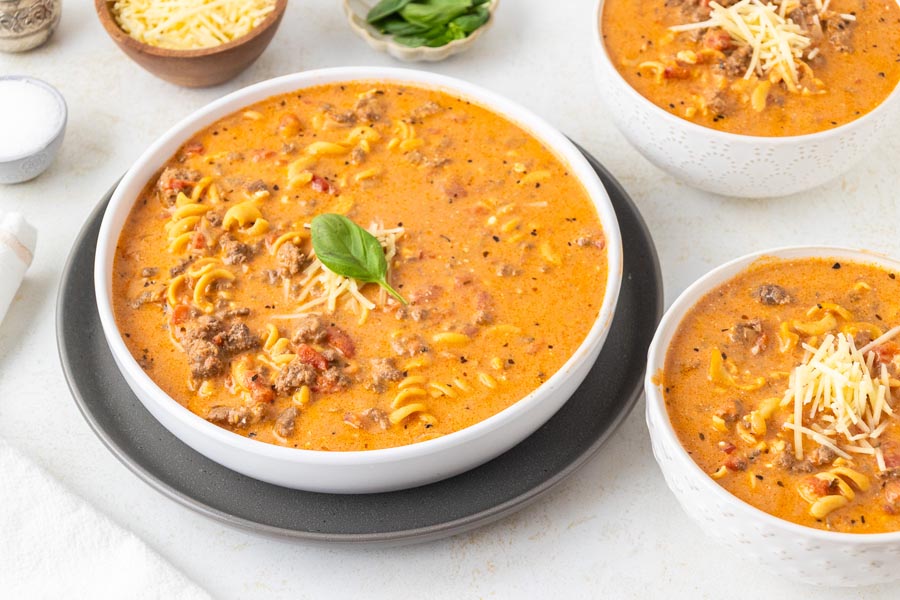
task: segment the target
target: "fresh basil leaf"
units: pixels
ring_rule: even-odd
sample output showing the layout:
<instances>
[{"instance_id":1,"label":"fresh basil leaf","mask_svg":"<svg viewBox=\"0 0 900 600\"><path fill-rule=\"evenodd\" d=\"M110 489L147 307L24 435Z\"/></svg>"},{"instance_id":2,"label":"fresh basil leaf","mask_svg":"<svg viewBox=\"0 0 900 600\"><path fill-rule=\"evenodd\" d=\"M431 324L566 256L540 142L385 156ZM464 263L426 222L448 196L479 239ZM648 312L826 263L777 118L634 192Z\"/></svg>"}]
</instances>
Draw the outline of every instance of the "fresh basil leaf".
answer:
<instances>
[{"instance_id":1,"label":"fresh basil leaf","mask_svg":"<svg viewBox=\"0 0 900 600\"><path fill-rule=\"evenodd\" d=\"M439 26L434 28L429 29L424 32L407 35L403 35L395 36L394 39L397 43L410 47L418 47L427 45L432 40L444 35L446 31L446 26Z\"/></svg>"},{"instance_id":2,"label":"fresh basil leaf","mask_svg":"<svg viewBox=\"0 0 900 600\"><path fill-rule=\"evenodd\" d=\"M437 47L445 45L455 40L465 38L466 34L463 30L451 22L440 34L427 40L425 45L429 47Z\"/></svg>"},{"instance_id":3,"label":"fresh basil leaf","mask_svg":"<svg viewBox=\"0 0 900 600\"><path fill-rule=\"evenodd\" d=\"M398 17L392 17L379 23L378 26L382 33L393 35L402 36L421 34L429 29L413 24L409 23Z\"/></svg>"},{"instance_id":4,"label":"fresh basil leaf","mask_svg":"<svg viewBox=\"0 0 900 600\"><path fill-rule=\"evenodd\" d=\"M490 15L489 11L486 6L479 6L473 11L455 18L450 24L455 25L464 31L467 36L486 23Z\"/></svg>"},{"instance_id":5,"label":"fresh basil leaf","mask_svg":"<svg viewBox=\"0 0 900 600\"><path fill-rule=\"evenodd\" d=\"M473 6L477 7L481 5L487 4L492 0L473 0Z\"/></svg>"},{"instance_id":6,"label":"fresh basil leaf","mask_svg":"<svg viewBox=\"0 0 900 600\"><path fill-rule=\"evenodd\" d=\"M414 34L410 35L399 35L394 37L395 42L401 45L413 48L424 46L428 40L424 35L418 34Z\"/></svg>"},{"instance_id":7,"label":"fresh basil leaf","mask_svg":"<svg viewBox=\"0 0 900 600\"><path fill-rule=\"evenodd\" d=\"M427 27L433 27L445 25L455 18L463 14L473 6L472 0L420 0L422 1L409 3L400 10L400 15L408 22Z\"/></svg>"},{"instance_id":8,"label":"fresh basil leaf","mask_svg":"<svg viewBox=\"0 0 900 600\"><path fill-rule=\"evenodd\" d=\"M403 304L407 304L406 300L388 284L386 277L387 273L387 264L382 246L376 237L349 219L339 214L327 213L315 217L311 224L312 245L317 257L326 268L339 275L367 283L377 283Z\"/></svg>"},{"instance_id":9,"label":"fresh basil leaf","mask_svg":"<svg viewBox=\"0 0 900 600\"><path fill-rule=\"evenodd\" d=\"M366 18L368 23L372 24L399 11L413 0L382 0L369 10Z\"/></svg>"}]
</instances>

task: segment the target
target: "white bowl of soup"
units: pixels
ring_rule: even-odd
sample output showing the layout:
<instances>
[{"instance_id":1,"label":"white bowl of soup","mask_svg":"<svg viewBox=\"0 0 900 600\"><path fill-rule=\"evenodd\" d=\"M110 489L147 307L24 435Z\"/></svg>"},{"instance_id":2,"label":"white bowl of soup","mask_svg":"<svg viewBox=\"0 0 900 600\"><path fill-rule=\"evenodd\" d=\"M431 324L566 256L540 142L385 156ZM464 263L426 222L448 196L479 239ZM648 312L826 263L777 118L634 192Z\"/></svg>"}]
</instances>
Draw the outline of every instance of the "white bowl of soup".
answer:
<instances>
[{"instance_id":1,"label":"white bowl of soup","mask_svg":"<svg viewBox=\"0 0 900 600\"><path fill-rule=\"evenodd\" d=\"M781 16L782 3L727 2L714 6L701 0L633 2L626 0L598 0L595 16L594 65L606 108L625 137L652 163L693 187L729 196L750 197L782 196L814 188L846 172L872 149L900 111L900 63L896 62L896 49L900 44L900 7L895 0L835 0L823 3L816 0L791 1ZM760 21L768 21L769 38L757 33ZM785 48L780 52L763 48Z\"/></svg>"},{"instance_id":2,"label":"white bowl of soup","mask_svg":"<svg viewBox=\"0 0 900 600\"><path fill-rule=\"evenodd\" d=\"M796 247L766 251L739 258L704 275L679 296L662 319L649 351L646 383L647 419L654 454L668 485L687 514L711 537L748 559L790 579L821 585L854 586L897 580L896 562L900 552L900 373L900 329L900 261L872 252L829 247Z\"/></svg>"},{"instance_id":3,"label":"white bowl of soup","mask_svg":"<svg viewBox=\"0 0 900 600\"><path fill-rule=\"evenodd\" d=\"M547 421L577 389L598 356L613 318L622 272L621 240L614 211L600 180L574 145L540 118L513 103L469 83L425 72L384 68L341 68L294 74L253 85L210 104L171 128L138 159L119 185L104 216L97 249L95 285L105 337L126 380L147 409L175 435L202 454L243 474L282 486L331 493L381 492L427 484L468 470L513 447Z\"/></svg>"}]
</instances>

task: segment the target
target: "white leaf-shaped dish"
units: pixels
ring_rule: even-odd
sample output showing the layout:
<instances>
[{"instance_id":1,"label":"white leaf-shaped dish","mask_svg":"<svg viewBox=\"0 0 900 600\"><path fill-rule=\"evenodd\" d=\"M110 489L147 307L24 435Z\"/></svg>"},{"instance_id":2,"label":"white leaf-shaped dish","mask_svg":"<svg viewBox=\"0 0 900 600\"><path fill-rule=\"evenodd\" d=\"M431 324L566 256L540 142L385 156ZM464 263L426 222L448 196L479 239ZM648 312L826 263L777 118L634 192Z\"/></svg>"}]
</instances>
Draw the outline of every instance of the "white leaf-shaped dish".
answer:
<instances>
[{"instance_id":1,"label":"white leaf-shaped dish","mask_svg":"<svg viewBox=\"0 0 900 600\"><path fill-rule=\"evenodd\" d=\"M433 62L442 60L466 50L493 24L499 0L489 0L488 7L490 14L489 19L480 27L463 39L453 41L443 46L437 47L409 47L396 43L391 36L383 34L366 21L366 16L371 8L377 4L378 0L343 0L344 12L353 31L374 49L386 53L399 60L407 62Z\"/></svg>"}]
</instances>

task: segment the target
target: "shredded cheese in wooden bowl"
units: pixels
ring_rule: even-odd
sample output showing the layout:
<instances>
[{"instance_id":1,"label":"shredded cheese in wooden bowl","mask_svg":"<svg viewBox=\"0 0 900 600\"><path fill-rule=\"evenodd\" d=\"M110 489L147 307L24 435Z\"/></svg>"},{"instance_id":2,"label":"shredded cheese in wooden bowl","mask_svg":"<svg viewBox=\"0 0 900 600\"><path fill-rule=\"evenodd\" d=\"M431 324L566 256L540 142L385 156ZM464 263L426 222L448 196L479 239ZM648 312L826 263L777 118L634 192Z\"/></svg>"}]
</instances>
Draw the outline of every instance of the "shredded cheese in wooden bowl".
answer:
<instances>
[{"instance_id":1,"label":"shredded cheese in wooden bowl","mask_svg":"<svg viewBox=\"0 0 900 600\"><path fill-rule=\"evenodd\" d=\"M109 6L117 24L130 36L143 43L162 48L181 50L191 50L212 47L230 42L247 34L261 23L275 9L275 0L116 0Z\"/></svg>"}]
</instances>

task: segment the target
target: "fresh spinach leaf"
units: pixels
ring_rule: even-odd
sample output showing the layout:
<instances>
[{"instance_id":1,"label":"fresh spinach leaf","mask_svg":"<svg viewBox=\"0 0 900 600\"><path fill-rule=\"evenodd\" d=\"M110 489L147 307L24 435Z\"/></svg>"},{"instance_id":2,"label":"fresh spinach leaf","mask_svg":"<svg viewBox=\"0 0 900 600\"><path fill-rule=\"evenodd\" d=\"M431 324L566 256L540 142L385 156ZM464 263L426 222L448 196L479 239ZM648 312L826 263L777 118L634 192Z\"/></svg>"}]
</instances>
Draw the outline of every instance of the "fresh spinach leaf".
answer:
<instances>
[{"instance_id":1,"label":"fresh spinach leaf","mask_svg":"<svg viewBox=\"0 0 900 600\"><path fill-rule=\"evenodd\" d=\"M349 219L339 214L327 213L315 217L311 224L312 245L318 259L330 270L339 275L367 283L377 283L404 305L408 302L387 283L387 264L382 246L376 237Z\"/></svg>"},{"instance_id":2,"label":"fresh spinach leaf","mask_svg":"<svg viewBox=\"0 0 900 600\"><path fill-rule=\"evenodd\" d=\"M367 15L367 22L371 24L400 11L403 7L413 1L411 0L382 0L371 9L370 10Z\"/></svg>"}]
</instances>

